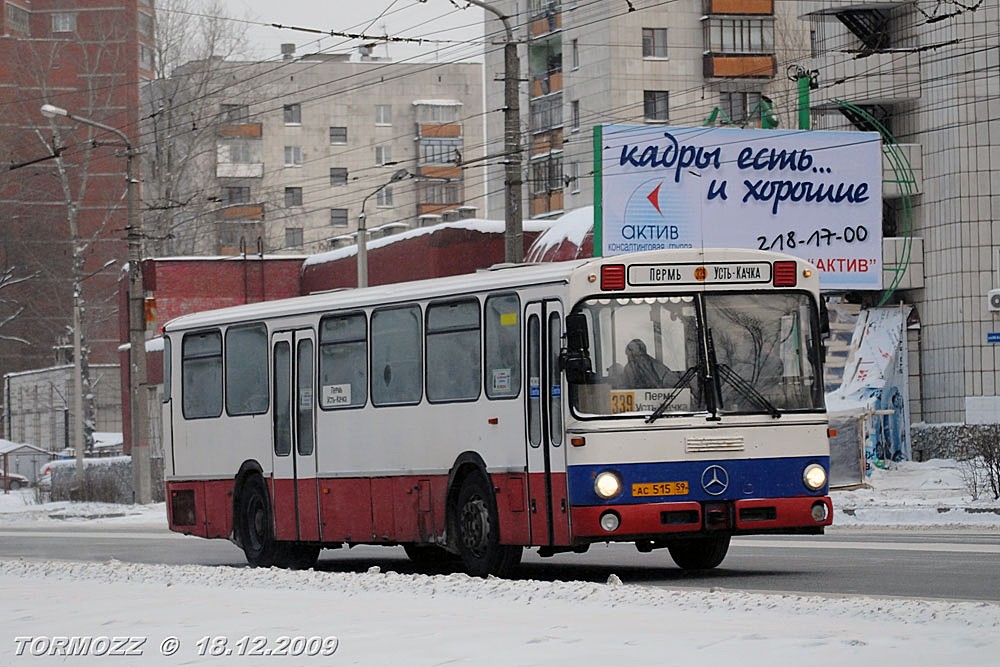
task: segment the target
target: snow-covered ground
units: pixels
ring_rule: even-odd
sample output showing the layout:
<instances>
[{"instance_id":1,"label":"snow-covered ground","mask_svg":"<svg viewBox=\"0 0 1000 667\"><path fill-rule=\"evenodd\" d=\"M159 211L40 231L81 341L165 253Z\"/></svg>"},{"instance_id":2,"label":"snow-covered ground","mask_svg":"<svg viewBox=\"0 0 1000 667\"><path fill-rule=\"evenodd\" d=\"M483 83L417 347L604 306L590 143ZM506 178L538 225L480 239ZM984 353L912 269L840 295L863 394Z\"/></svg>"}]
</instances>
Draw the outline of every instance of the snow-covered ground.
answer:
<instances>
[{"instance_id":1,"label":"snow-covered ground","mask_svg":"<svg viewBox=\"0 0 1000 667\"><path fill-rule=\"evenodd\" d=\"M1000 605L970 602L750 593L729 590L650 588L610 578L604 583L479 580L460 575L413 575L373 570L366 573L300 572L223 567L134 565L117 562L89 563L0 559L0 665L93 664L110 659L94 653L131 652L133 657L112 658L122 665L233 664L256 660L262 664L387 665L711 665L731 661L742 666L777 665L982 666L1000 664ZM1000 502L990 499L972 500L965 489L959 465L952 461L895 464L890 470L874 470L869 488L834 492L835 526L974 526L1000 531ZM163 504L143 508L67 503L34 504L28 491L0 496L0 529L70 522L125 524L144 530L165 525ZM86 637L92 637L88 657L60 656L53 643L80 648ZM266 659L238 655L272 651ZM112 638L146 638L124 642Z\"/></svg>"}]
</instances>

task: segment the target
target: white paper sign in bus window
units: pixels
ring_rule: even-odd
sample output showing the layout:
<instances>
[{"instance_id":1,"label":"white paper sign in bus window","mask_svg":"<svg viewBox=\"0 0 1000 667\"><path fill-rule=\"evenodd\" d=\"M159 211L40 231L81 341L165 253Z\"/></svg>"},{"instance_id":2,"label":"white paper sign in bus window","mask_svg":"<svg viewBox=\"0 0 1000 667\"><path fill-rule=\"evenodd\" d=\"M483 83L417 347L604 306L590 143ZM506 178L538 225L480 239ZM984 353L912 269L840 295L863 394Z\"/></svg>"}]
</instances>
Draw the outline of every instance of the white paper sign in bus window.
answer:
<instances>
[{"instance_id":1,"label":"white paper sign in bus window","mask_svg":"<svg viewBox=\"0 0 1000 667\"><path fill-rule=\"evenodd\" d=\"M596 203L595 237L600 237L599 250L604 256L655 249L712 247L754 248L788 253L812 262L820 271L821 286L826 289L880 289L882 284L882 155L880 134L868 132L838 132L689 127L608 125L595 128L600 134L600 200Z\"/></svg>"}]
</instances>

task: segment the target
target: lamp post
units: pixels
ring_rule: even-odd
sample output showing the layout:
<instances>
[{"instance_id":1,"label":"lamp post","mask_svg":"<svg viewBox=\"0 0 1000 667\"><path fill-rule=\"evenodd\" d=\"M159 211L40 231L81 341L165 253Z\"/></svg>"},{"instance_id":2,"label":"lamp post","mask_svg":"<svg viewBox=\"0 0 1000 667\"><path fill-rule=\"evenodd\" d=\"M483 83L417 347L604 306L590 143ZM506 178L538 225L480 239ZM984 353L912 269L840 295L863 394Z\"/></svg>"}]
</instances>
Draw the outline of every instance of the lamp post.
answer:
<instances>
[{"instance_id":1,"label":"lamp post","mask_svg":"<svg viewBox=\"0 0 1000 667\"><path fill-rule=\"evenodd\" d=\"M368 200L388 186L410 176L410 172L405 169L399 169L393 173L389 180L364 197L359 216L357 235L357 286L360 288L368 286L367 238L365 206Z\"/></svg>"},{"instance_id":2,"label":"lamp post","mask_svg":"<svg viewBox=\"0 0 1000 667\"><path fill-rule=\"evenodd\" d=\"M146 406L141 394L146 378L145 333L145 307L141 263L141 232L137 215L136 194L133 162L135 151L127 136L123 131L88 118L69 113L66 109L44 103L39 111L47 118L63 117L116 135L125 147L126 165L127 230L129 273L129 368L130 434L135 499L137 503L144 504L151 502L151 483ZM79 286L75 286L74 303L74 355L79 360L79 321L78 294ZM82 432L76 437L78 474L82 474ZM82 382L77 372L78 393L73 406L78 400L82 412Z\"/></svg>"}]
</instances>

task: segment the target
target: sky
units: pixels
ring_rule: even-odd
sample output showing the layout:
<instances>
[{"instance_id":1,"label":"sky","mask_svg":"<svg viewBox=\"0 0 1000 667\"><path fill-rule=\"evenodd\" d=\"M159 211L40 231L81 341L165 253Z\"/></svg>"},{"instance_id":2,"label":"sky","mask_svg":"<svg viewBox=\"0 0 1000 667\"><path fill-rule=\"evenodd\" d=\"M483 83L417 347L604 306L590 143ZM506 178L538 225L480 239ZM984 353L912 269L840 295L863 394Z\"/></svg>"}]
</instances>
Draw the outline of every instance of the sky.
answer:
<instances>
[{"instance_id":1,"label":"sky","mask_svg":"<svg viewBox=\"0 0 1000 667\"><path fill-rule=\"evenodd\" d=\"M743 667L784 665L910 667L995 665L1000 652L1000 605L980 602L759 593L712 588L688 589L634 585L613 575L601 583L467 578L464 574L437 575L399 574L374 567L366 572L295 572L273 569L68 562L31 559L0 559L0 666L108 664L110 658L51 656L51 637L143 637L142 658L115 658L120 665L413 665L699 665L738 664ZM835 526L969 526L1000 531L1000 502L989 498L972 499L963 485L961 464L937 460L924 463L902 462L887 470L874 469L867 488L834 492ZM164 506L130 507L64 503L33 504L26 492L0 496L0 526L31 525L43 529L54 522L86 522L89 526L126 525L138 531L165 530ZM237 652L244 648L274 649L282 640L289 652L319 653L313 657L270 655L268 659L210 655L212 645ZM173 647L173 638L180 643L175 655L162 656L161 646ZM103 512L127 513L124 517L94 519Z\"/></svg>"},{"instance_id":2,"label":"sky","mask_svg":"<svg viewBox=\"0 0 1000 667\"><path fill-rule=\"evenodd\" d=\"M318 2L314 0L287 0L277 3L260 0L228 0L226 6L230 16L251 21L250 34L262 59L278 58L282 43L296 43L298 55L316 52L342 53L355 51L362 41L295 30L264 27L273 24L323 31L424 40L424 43L404 42L381 43L371 55L401 61L412 59L423 61L481 60L483 10L475 5L461 10L450 0L367 0L360 2L341 0Z\"/></svg>"}]
</instances>

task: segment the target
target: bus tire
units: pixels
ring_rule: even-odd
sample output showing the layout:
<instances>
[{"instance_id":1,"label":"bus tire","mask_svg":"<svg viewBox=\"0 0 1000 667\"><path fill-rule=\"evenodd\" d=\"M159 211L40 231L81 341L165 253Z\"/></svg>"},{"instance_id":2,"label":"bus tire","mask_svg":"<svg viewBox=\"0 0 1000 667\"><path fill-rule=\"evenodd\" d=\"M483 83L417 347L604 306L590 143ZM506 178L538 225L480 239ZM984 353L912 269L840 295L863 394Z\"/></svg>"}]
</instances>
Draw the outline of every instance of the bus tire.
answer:
<instances>
[{"instance_id":1,"label":"bus tire","mask_svg":"<svg viewBox=\"0 0 1000 667\"><path fill-rule=\"evenodd\" d=\"M675 541L668 545L669 554L679 568L686 570L701 570L714 568L721 564L727 554L731 539L730 535L714 535L707 537L702 537Z\"/></svg>"},{"instance_id":2,"label":"bus tire","mask_svg":"<svg viewBox=\"0 0 1000 667\"><path fill-rule=\"evenodd\" d=\"M484 577L491 575L501 577L509 575L521 561L522 546L503 545L499 544L499 521L493 489L481 473L471 473L462 480L454 510L457 539L456 547L466 570L471 576Z\"/></svg>"},{"instance_id":3,"label":"bus tire","mask_svg":"<svg viewBox=\"0 0 1000 667\"><path fill-rule=\"evenodd\" d=\"M254 474L246 478L240 490L237 513L240 544L250 565L254 567L269 567L274 566L282 551L274 537L269 500L266 484L260 475Z\"/></svg>"}]
</instances>

